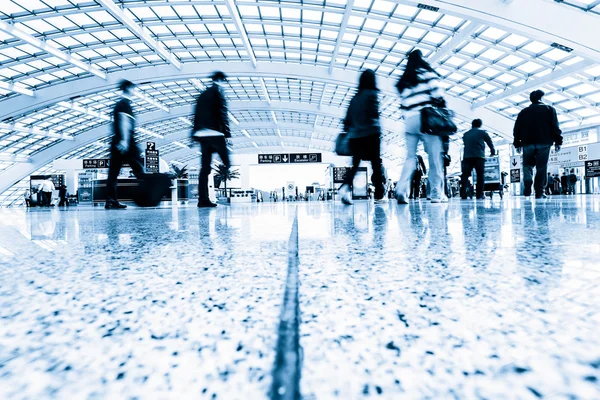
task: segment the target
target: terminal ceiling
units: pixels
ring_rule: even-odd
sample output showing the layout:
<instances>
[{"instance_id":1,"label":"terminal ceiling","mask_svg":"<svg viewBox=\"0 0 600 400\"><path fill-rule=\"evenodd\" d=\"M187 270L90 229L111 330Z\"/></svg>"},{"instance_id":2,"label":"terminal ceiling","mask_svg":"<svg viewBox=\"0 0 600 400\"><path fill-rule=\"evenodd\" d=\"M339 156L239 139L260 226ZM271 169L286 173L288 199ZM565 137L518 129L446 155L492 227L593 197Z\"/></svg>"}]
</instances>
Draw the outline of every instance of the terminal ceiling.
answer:
<instances>
[{"instance_id":1,"label":"terminal ceiling","mask_svg":"<svg viewBox=\"0 0 600 400\"><path fill-rule=\"evenodd\" d=\"M134 107L139 119L139 141L155 140L164 159L177 163L195 163L197 149L189 142L190 117L195 96L209 83L206 77L217 68L230 75L226 89L233 129L232 152L237 153L300 151L331 151L360 71L372 67L379 76L384 134L384 158L399 164L403 157L403 130L394 84L402 72L407 53L419 47L443 77L442 85L464 131L473 117L481 117L498 139L509 140L514 117L528 102L528 92L537 87L547 91L546 101L556 106L563 129L600 124L600 56L597 35L600 18L600 0L571 0L560 2L549 0L393 0L259 0L2 0L0 7L0 204L15 196L10 186L33 173L50 170L53 159L107 157L110 109L117 96L114 85L124 77L139 84Z\"/></svg>"}]
</instances>

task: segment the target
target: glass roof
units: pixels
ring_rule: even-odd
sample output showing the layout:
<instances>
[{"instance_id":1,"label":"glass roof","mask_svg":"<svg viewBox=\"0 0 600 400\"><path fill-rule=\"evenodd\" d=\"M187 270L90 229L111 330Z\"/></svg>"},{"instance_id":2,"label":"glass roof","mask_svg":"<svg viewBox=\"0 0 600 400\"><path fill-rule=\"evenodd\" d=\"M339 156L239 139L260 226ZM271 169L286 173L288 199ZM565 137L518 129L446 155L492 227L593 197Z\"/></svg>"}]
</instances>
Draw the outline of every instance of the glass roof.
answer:
<instances>
[{"instance_id":1,"label":"glass roof","mask_svg":"<svg viewBox=\"0 0 600 400\"><path fill-rule=\"evenodd\" d=\"M330 151L341 124L339 113L332 115L331 109L345 110L355 90L353 81L345 85L311 77L313 68L354 71L372 67L380 77L399 78L408 53L418 47L426 57L432 57L447 94L513 119L528 102L527 94L514 89L535 78L540 80L548 102L557 108L563 129L600 123L600 66L567 49L553 46L553 40L541 41L451 15L385 0L355 0L351 10L346 10L346 0L4 0L0 1L0 104L66 82L153 66L221 62L231 62L249 66L244 74L231 74L225 92L232 106L233 152L259 152L261 148L286 147ZM0 127L0 172L7 171L17 162L15 156L32 157L54 145L93 129L104 129L107 133L96 141L71 150L61 158L106 157L108 124L117 93L113 90L100 89L82 96L50 102L29 113L9 116ZM157 78L140 84L134 107L137 116L187 109L168 118L141 124L138 140L162 138L161 153L179 155L178 162L197 157L191 143L180 133L190 130L189 116L196 96L209 82L206 76L195 79ZM254 64L277 64L285 72L285 64L307 65L306 76L291 78L252 73ZM382 117L393 124L402 121L397 97L383 92L380 99ZM390 147L385 159L399 161L403 145L402 132L387 130L382 139ZM600 13L600 0L564 0L559 7L576 7L591 13ZM583 65L568 75L560 74L562 68ZM459 120L461 130L467 129L469 121ZM108 5L111 1L118 6L116 10ZM135 81L135 71L128 75ZM168 140L176 134L179 140Z\"/></svg>"}]
</instances>

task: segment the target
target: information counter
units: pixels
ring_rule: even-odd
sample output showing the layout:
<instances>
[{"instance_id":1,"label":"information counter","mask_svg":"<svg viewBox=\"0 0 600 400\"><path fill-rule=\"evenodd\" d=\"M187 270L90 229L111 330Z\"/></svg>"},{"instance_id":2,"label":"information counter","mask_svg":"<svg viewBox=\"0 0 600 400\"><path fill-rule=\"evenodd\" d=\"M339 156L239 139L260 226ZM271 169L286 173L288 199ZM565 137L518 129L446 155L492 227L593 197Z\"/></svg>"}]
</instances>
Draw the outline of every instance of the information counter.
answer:
<instances>
[{"instance_id":1,"label":"information counter","mask_svg":"<svg viewBox=\"0 0 600 400\"><path fill-rule=\"evenodd\" d=\"M117 193L119 202L129 202L133 201L136 192L139 186L140 182L138 179L117 179ZM92 197L94 203L102 203L106 202L107 194L106 180L93 180L92 185L93 193ZM177 201L189 201L189 181L186 179L176 179L177 187ZM163 195L162 201L172 201L173 195L173 186L172 188L167 189Z\"/></svg>"}]
</instances>

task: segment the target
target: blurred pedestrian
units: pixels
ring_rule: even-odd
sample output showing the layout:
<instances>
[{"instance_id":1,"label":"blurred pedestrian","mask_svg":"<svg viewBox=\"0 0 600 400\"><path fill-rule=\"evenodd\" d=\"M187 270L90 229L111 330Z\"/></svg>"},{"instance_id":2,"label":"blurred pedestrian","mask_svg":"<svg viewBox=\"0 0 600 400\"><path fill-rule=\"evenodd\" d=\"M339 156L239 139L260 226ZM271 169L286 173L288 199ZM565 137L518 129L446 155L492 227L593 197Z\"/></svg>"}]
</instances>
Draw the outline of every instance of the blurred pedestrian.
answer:
<instances>
[{"instance_id":1,"label":"blurred pedestrian","mask_svg":"<svg viewBox=\"0 0 600 400\"><path fill-rule=\"evenodd\" d=\"M371 182L375 187L374 195L376 204L386 202L385 193L383 167L380 153L381 145L380 141L381 131L379 108L378 91L374 70L367 69L360 75L358 90L350 102L344 122L344 130L349 136L349 144L352 155L352 167L340 189L341 201L345 204L352 204L352 185L361 160L370 161L372 168Z\"/></svg>"},{"instance_id":2,"label":"blurred pedestrian","mask_svg":"<svg viewBox=\"0 0 600 400\"><path fill-rule=\"evenodd\" d=\"M523 151L524 196L531 196L533 183L536 199L546 198L545 192L547 175L547 168L551 147L555 145L555 151L559 152L563 141L556 111L553 107L543 103L542 99L545 94L542 90L535 90L530 95L531 105L521 111L518 116L514 128L514 146L519 154ZM533 178L533 172L536 168L535 184Z\"/></svg>"},{"instance_id":3,"label":"blurred pedestrian","mask_svg":"<svg viewBox=\"0 0 600 400\"><path fill-rule=\"evenodd\" d=\"M414 50L409 56L405 71L396 86L401 98L401 109L403 110L406 135L406 148L407 152L402 174L396 188L398 203L407 204L407 195L415 168L415 160L418 143L422 141L428 155L429 167L429 179L431 190L430 196L432 203L447 202L448 198L444 194L444 185L443 142L440 136L421 133L421 111L426 107L436 107L441 104L445 104L439 84L439 76L423 58L420 50Z\"/></svg>"},{"instance_id":4,"label":"blurred pedestrian","mask_svg":"<svg viewBox=\"0 0 600 400\"><path fill-rule=\"evenodd\" d=\"M213 84L204 91L200 95L197 99L195 111L192 138L200 143L201 151L201 165L199 177L199 192L198 207L215 207L218 206L209 199L208 180L211 171L212 157L214 153L218 154L226 169L230 169L230 160L226 139L231 137L228 114L227 103L224 93L223 87L226 83L226 76L223 72L217 71L211 77Z\"/></svg>"},{"instance_id":5,"label":"blurred pedestrian","mask_svg":"<svg viewBox=\"0 0 600 400\"><path fill-rule=\"evenodd\" d=\"M463 188L467 188L467 181L475 168L477 178L476 189L476 199L484 199L485 177L484 173L485 169L485 144L489 147L492 158L495 154L495 149L492 140L489 135L485 130L481 129L483 124L481 119L476 119L472 121L472 129L464 133L463 137L464 149L462 165L462 174L461 179ZM460 195L463 200L467 198L466 190Z\"/></svg>"}]
</instances>

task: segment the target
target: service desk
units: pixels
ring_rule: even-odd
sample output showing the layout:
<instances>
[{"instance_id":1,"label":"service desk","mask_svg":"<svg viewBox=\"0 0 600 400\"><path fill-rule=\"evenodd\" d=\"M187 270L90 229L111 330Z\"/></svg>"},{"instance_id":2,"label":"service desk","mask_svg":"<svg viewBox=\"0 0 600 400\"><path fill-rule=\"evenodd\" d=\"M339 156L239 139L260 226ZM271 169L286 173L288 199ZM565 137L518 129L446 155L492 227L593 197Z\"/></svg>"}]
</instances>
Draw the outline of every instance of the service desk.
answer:
<instances>
[{"instance_id":1,"label":"service desk","mask_svg":"<svg viewBox=\"0 0 600 400\"><path fill-rule=\"evenodd\" d=\"M133 178L131 179L117 179L117 193L119 202L124 202L133 201L135 193L139 186L140 182L138 179ZM107 195L106 180L95 180L92 182L93 190L93 203L102 203L106 201ZM186 179L176 179L177 189L177 201L185 201L189 200L189 181ZM167 189L163 195L162 201L172 201L173 191L174 187L172 187Z\"/></svg>"}]
</instances>

